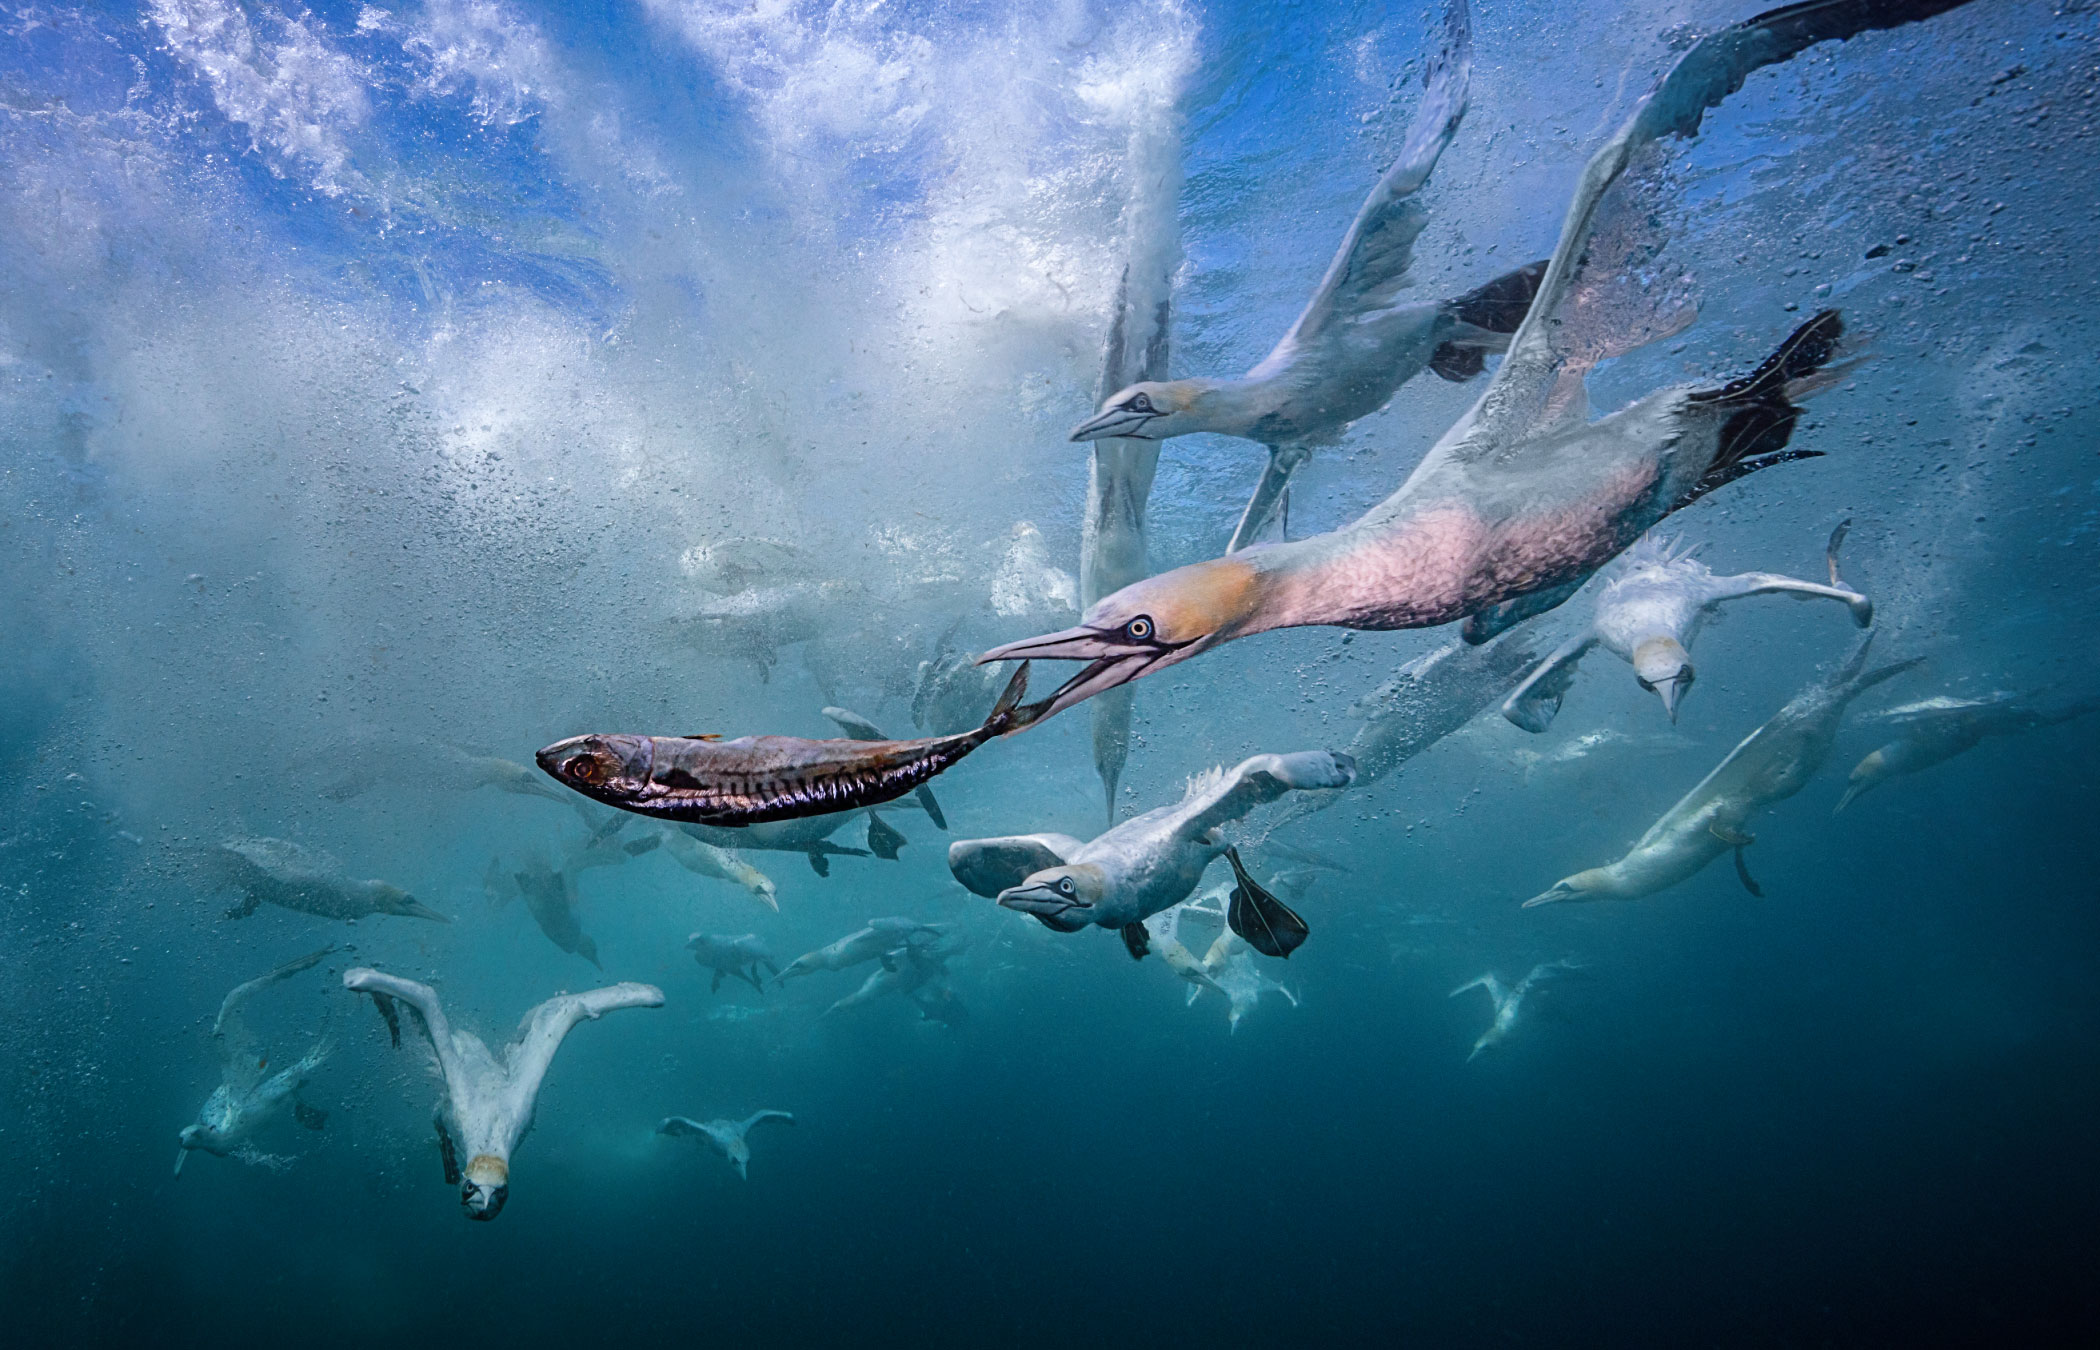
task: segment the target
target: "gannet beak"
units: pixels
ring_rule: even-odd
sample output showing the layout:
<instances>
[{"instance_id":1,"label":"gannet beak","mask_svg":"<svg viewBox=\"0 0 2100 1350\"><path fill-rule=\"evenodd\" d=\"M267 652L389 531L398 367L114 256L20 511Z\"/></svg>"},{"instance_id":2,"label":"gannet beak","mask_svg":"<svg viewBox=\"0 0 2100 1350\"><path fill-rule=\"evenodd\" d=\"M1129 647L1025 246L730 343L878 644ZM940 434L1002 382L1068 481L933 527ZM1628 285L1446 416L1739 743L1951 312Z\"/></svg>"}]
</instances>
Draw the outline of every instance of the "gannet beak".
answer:
<instances>
[{"instance_id":1,"label":"gannet beak","mask_svg":"<svg viewBox=\"0 0 2100 1350\"><path fill-rule=\"evenodd\" d=\"M1142 428L1158 417L1158 413L1143 413L1124 408L1110 408L1083 422L1073 429L1069 436L1071 442L1084 442L1117 437L1142 437Z\"/></svg>"},{"instance_id":2,"label":"gannet beak","mask_svg":"<svg viewBox=\"0 0 2100 1350\"><path fill-rule=\"evenodd\" d=\"M1688 688L1691 682L1688 670L1676 677L1657 686L1656 690L1664 706L1666 714L1674 726L1677 719L1677 706L1684 690Z\"/></svg>"},{"instance_id":3,"label":"gannet beak","mask_svg":"<svg viewBox=\"0 0 2100 1350\"><path fill-rule=\"evenodd\" d=\"M1580 892L1563 881L1558 883L1547 891L1524 902L1521 907L1530 908L1552 903L1579 898Z\"/></svg>"},{"instance_id":4,"label":"gannet beak","mask_svg":"<svg viewBox=\"0 0 2100 1350\"><path fill-rule=\"evenodd\" d=\"M1029 720L1031 725L1105 690L1138 678L1156 665L1175 657L1182 648L1163 644L1135 643L1116 635L1083 626L994 648L977 657L977 664L1026 659L1087 660L1090 664L1035 707L1041 711Z\"/></svg>"}]
</instances>

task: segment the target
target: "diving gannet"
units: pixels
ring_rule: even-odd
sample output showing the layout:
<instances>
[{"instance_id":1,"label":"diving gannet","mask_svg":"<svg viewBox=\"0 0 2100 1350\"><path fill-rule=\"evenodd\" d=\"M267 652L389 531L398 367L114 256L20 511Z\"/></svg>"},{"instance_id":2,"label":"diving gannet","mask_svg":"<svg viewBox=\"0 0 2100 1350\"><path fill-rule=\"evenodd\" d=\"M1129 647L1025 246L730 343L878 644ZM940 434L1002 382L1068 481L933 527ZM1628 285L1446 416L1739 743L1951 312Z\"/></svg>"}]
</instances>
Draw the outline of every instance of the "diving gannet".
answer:
<instances>
[{"instance_id":1,"label":"diving gannet","mask_svg":"<svg viewBox=\"0 0 2100 1350\"><path fill-rule=\"evenodd\" d=\"M1238 379L1151 377L1118 389L1103 400L1097 413L1070 432L1075 443L1117 436L1157 440L1197 432L1212 432L1257 441L1268 449L1269 463L1225 550L1236 553L1257 538L1276 514L1291 475L1316 446L1335 443L1350 424L1383 408L1401 386L1428 368L1449 381L1464 381L1482 372L1484 353L1505 351L1545 271L1544 261L1517 269L1457 298L1401 304L1415 240L1427 221L1420 193L1465 114L1470 73L1470 21L1465 0L1450 0L1445 12L1441 47L1427 61L1424 94L1398 158L1370 191L1302 314L1266 358Z\"/></svg>"},{"instance_id":2,"label":"diving gannet","mask_svg":"<svg viewBox=\"0 0 2100 1350\"><path fill-rule=\"evenodd\" d=\"M1494 1012L1492 1022L1479 1036L1467 1058L1469 1062L1485 1050L1500 1044L1515 1027L1521 1007L1528 993L1541 981L1562 970L1580 969L1574 963L1563 961L1537 964L1514 987L1505 987L1493 973L1483 974L1451 991L1451 998L1475 988L1483 988L1492 1000Z\"/></svg>"},{"instance_id":3,"label":"diving gannet","mask_svg":"<svg viewBox=\"0 0 2100 1350\"><path fill-rule=\"evenodd\" d=\"M1261 546L1140 581L1090 606L1078 627L993 648L980 661L1054 659L1090 662L1042 706L1042 717L1255 632L1308 624L1379 630L1434 626L1466 618L1466 638L1477 642L1566 600L1585 579L1664 517L1748 472L1820 453L1786 449L1803 397L1834 382L1841 318L1828 310L1805 322L1751 375L1711 389L1685 386L1660 390L1599 421L1589 421L1585 376L1596 364L1682 329L1691 314L1673 277L1654 275L1665 213L1646 200L1661 154L1641 152L1666 136L1696 134L1705 110L1739 88L1750 73L1818 43L1939 13L1964 0L1810 0L1745 21L1700 40L1587 165L1537 297L1486 390L1393 495L1347 527L1300 541Z\"/></svg>"},{"instance_id":4,"label":"diving gannet","mask_svg":"<svg viewBox=\"0 0 2100 1350\"><path fill-rule=\"evenodd\" d=\"M776 973L775 984L821 971L839 971L873 960L906 943L917 935L938 935L946 930L944 925L924 923L901 916L873 919L866 925L822 948L804 954Z\"/></svg>"},{"instance_id":5,"label":"diving gannet","mask_svg":"<svg viewBox=\"0 0 2100 1350\"><path fill-rule=\"evenodd\" d=\"M879 965L854 992L842 997L825 1010L824 1016L867 1004L887 995L900 995L914 1003L924 1020L938 1020L954 1025L960 1021L960 1006L946 986L947 960L957 952L954 948L942 949L939 938L912 933L878 956Z\"/></svg>"},{"instance_id":6,"label":"diving gannet","mask_svg":"<svg viewBox=\"0 0 2100 1350\"><path fill-rule=\"evenodd\" d=\"M1299 1005L1298 994L1259 970L1246 944L1228 928L1218 934L1206 954L1202 964L1214 987L1229 1001L1229 1032L1235 1032L1241 1019L1259 1004L1262 994L1271 991L1280 993L1295 1007ZM1193 1003L1202 990L1193 988L1188 1002Z\"/></svg>"},{"instance_id":7,"label":"diving gannet","mask_svg":"<svg viewBox=\"0 0 2100 1350\"><path fill-rule=\"evenodd\" d=\"M763 995L764 989L758 973L761 967L776 977L782 973L774 957L755 934L729 935L697 933L690 934L686 945L699 965L713 972L709 991L718 993L725 975L745 980Z\"/></svg>"},{"instance_id":8,"label":"diving gannet","mask_svg":"<svg viewBox=\"0 0 2100 1350\"><path fill-rule=\"evenodd\" d=\"M1058 833L958 841L949 850L950 871L971 892L997 900L1001 906L1028 913L1053 930L1070 933L1093 924L1119 932L1132 956L1141 958L1149 947L1144 919L1191 896L1209 863L1229 850L1216 831L1292 790L1341 788L1352 781L1355 769L1347 757L1327 750L1252 756L1228 772L1215 768L1192 779L1181 802L1129 819L1086 843ZM1304 927L1290 911L1258 888L1247 899L1262 928Z\"/></svg>"},{"instance_id":9,"label":"diving gannet","mask_svg":"<svg viewBox=\"0 0 2100 1350\"><path fill-rule=\"evenodd\" d=\"M743 1120L715 1119L703 1123L679 1116L666 1117L657 1127L657 1134L674 1137L700 1137L734 1166L740 1178L748 1180L747 1169L750 1153L747 1136L754 1126L771 1120L792 1125L795 1117L786 1111L762 1110Z\"/></svg>"},{"instance_id":10,"label":"diving gannet","mask_svg":"<svg viewBox=\"0 0 2100 1350\"><path fill-rule=\"evenodd\" d=\"M1524 903L1526 907L1571 900L1643 898L1687 879L1724 852L1734 851L1739 879L1752 894L1763 894L1747 870L1742 851L1755 840L1742 829L1752 813L1799 793L1826 759L1847 706L1862 692L1918 664L1917 657L1861 674L1874 635L1869 631L1837 674L1804 690L1733 749L1722 762L1654 824L1622 859L1572 875Z\"/></svg>"},{"instance_id":11,"label":"diving gannet","mask_svg":"<svg viewBox=\"0 0 2100 1350\"><path fill-rule=\"evenodd\" d=\"M1506 719L1528 731L1543 732L1550 725L1584 655L1599 644L1632 666L1641 689L1657 693L1671 722L1695 675L1688 652L1702 628L1722 603L1750 596L1780 593L1837 600L1846 604L1858 628L1871 625L1874 605L1867 597L1844 586L1838 573L1838 552L1849 527L1849 519L1835 527L1827 543L1828 586L1760 571L1717 577L1688 550L1650 533L1626 552L1617 572L1597 595L1591 625L1551 653L1501 705Z\"/></svg>"},{"instance_id":12,"label":"diving gannet","mask_svg":"<svg viewBox=\"0 0 2100 1350\"><path fill-rule=\"evenodd\" d=\"M818 558L803 546L775 539L755 537L736 537L690 547L678 558L681 573L705 590L718 595L732 595L766 585L776 586L809 579L821 571Z\"/></svg>"},{"instance_id":13,"label":"diving gannet","mask_svg":"<svg viewBox=\"0 0 2100 1350\"><path fill-rule=\"evenodd\" d=\"M743 860L732 849L719 847L696 836L693 831L701 827L667 824L662 827L663 846L666 854L688 871L706 877L728 881L745 889L760 903L777 912L778 906L775 884L768 876ZM818 854L806 854L814 859Z\"/></svg>"},{"instance_id":14,"label":"diving gannet","mask_svg":"<svg viewBox=\"0 0 2100 1350\"><path fill-rule=\"evenodd\" d=\"M1971 749L1986 737L2011 734L2064 723L2100 709L2100 699L2088 699L2052 709L2041 708L2035 699L2001 692L1982 699L1958 699L1942 696L1885 711L1876 719L1899 729L1897 737L1869 753L1850 771L1848 786L1833 812L1844 810L1857 797L1889 779L1921 771Z\"/></svg>"},{"instance_id":15,"label":"diving gannet","mask_svg":"<svg viewBox=\"0 0 2100 1350\"><path fill-rule=\"evenodd\" d=\"M407 1005L415 1028L424 1034L445 1084L445 1093L433 1114L447 1183L460 1185L462 1209L470 1220L493 1221L507 1202L510 1156L531 1125L542 1080L564 1038L577 1023L622 1008L661 1007L662 991L649 985L627 982L578 994L560 994L529 1010L499 1059L476 1034L452 1028L434 990L429 986L361 966L343 973L344 987L371 996L396 1046L400 1043L397 1003Z\"/></svg>"},{"instance_id":16,"label":"diving gannet","mask_svg":"<svg viewBox=\"0 0 2100 1350\"><path fill-rule=\"evenodd\" d=\"M851 581L796 581L754 587L685 602L677 611L672 622L705 653L733 653L753 663L763 684L769 682L780 648L839 633L840 618L867 612L871 603L864 587Z\"/></svg>"},{"instance_id":17,"label":"diving gannet","mask_svg":"<svg viewBox=\"0 0 2100 1350\"><path fill-rule=\"evenodd\" d=\"M743 827L720 827L686 822L666 823L666 829L678 831L723 850L744 849L802 854L818 877L830 876L830 859L835 856L868 857L869 850L831 843L828 837L863 812L846 811Z\"/></svg>"},{"instance_id":18,"label":"diving gannet","mask_svg":"<svg viewBox=\"0 0 2100 1350\"><path fill-rule=\"evenodd\" d=\"M548 940L563 951L577 955L602 969L594 939L583 931L575 913L576 893L574 874L570 869L554 869L541 854L533 853L511 876L532 918Z\"/></svg>"},{"instance_id":19,"label":"diving gannet","mask_svg":"<svg viewBox=\"0 0 2100 1350\"><path fill-rule=\"evenodd\" d=\"M220 1006L211 1034L220 1065L220 1081L200 1111L196 1122L181 1129L174 1173L179 1176L189 1151L198 1150L255 1163L274 1164L279 1160L252 1150L247 1141L289 1101L300 1124L315 1130L323 1128L327 1114L298 1099L299 1089L327 1057L332 1046L324 1035L303 1058L267 1077L268 1053L243 1017L247 1000L268 987L313 967L336 949L332 945L293 960L228 992Z\"/></svg>"},{"instance_id":20,"label":"diving gannet","mask_svg":"<svg viewBox=\"0 0 2100 1350\"><path fill-rule=\"evenodd\" d=\"M226 918L247 918L262 902L328 919L353 920L374 915L398 915L449 923L451 919L426 907L402 889L381 880L351 880L343 877L341 864L327 854L285 840L255 837L230 839L207 852L208 866L221 886L241 892L242 901L226 913Z\"/></svg>"}]
</instances>

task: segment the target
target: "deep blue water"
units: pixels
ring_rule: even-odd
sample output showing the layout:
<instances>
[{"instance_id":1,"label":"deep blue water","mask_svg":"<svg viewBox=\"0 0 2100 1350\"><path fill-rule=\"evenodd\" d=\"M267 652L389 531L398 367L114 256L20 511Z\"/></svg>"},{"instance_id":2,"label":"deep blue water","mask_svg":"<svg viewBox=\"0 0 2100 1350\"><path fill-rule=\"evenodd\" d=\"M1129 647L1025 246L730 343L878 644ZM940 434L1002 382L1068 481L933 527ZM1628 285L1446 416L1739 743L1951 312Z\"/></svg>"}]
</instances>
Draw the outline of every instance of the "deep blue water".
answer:
<instances>
[{"instance_id":1,"label":"deep blue water","mask_svg":"<svg viewBox=\"0 0 2100 1350\"><path fill-rule=\"evenodd\" d=\"M8 1344L553 1343L636 1337L730 1344L2051 1344L2095 1331L2100 905L2091 865L2100 716L1998 740L1830 813L1884 706L1945 693L2092 693L2100 473L2093 370L2100 10L2074 0L1993 0L1762 71L1678 154L1676 259L1699 279L1700 323L1592 380L1599 409L1673 381L1738 375L1814 307L1839 304L1875 358L1814 404L1795 441L1827 456L1731 486L1671 521L1716 569L1816 574L1831 525L1852 518L1845 571L1878 601L1877 657L1926 663L1863 699L1817 780L1758 819L1753 899L1725 861L1645 901L1519 909L1558 877L1611 858L1854 640L1834 607L1746 600L1701 638L1699 682L1675 728L1609 657L1592 655L1552 732L1533 738L1488 712L1402 769L1278 836L1344 863L1300 903L1314 935L1242 1024L1100 931L1056 936L957 887L942 860L950 838L1101 827L1083 708L981 752L937 782L952 832L900 809L900 861L747 853L778 885L779 913L653 854L576 879L604 976L483 893L485 868L582 842L563 804L458 786L448 746L514 758L587 728L825 733L832 702L906 735L915 673L952 624L965 651L1072 622L995 599L1018 521L1038 528L1048 564L1076 571L1087 459L1064 432L1088 411L1142 163L1178 162L1175 373L1243 370L1288 324L1411 116L1427 13L1417 4L407 3L383 6L167 0L141 6L0 5L0 1157L0 1339ZM1673 42L1753 9L1705 0L1481 4L1468 121L1438 167L1415 275L1435 296L1548 252L1582 162L1673 59ZM491 1043L556 990L647 980L667 1005L579 1027L553 1066L501 1220L464 1223L427 1125L436 1084L335 977L356 962L427 980ZM1229 646L1142 684L1123 814L1173 801L1189 774L1256 753L1346 744L1352 701L1449 635L1307 628ZM305 1092L327 1128L268 1127L281 1169L173 1150L217 1078L208 1027L228 988L330 940L347 948L270 995L256 1020L287 1061L325 1028L337 1047ZM788 957L889 913L951 924L960 1027L924 1020L900 998L820 1017L863 971L711 994L685 934L754 931ZM742 536L799 540L849 586L770 670L673 622L700 595L686 551ZM237 834L296 839L453 916L335 923L269 906L235 921L195 859ZM1301 471L1292 530L1331 529L1387 494L1480 388L1422 377ZM1261 458L1249 443L1199 435L1167 444L1149 514L1157 569L1216 554ZM1561 958L1583 966L1539 993L1506 1043L1467 1062L1487 1001L1453 986ZM755 1137L749 1181L653 1124L772 1107L798 1122ZM1571 763L1530 761L1596 731L1621 736ZM1556 643L1585 600L1539 622Z\"/></svg>"}]
</instances>

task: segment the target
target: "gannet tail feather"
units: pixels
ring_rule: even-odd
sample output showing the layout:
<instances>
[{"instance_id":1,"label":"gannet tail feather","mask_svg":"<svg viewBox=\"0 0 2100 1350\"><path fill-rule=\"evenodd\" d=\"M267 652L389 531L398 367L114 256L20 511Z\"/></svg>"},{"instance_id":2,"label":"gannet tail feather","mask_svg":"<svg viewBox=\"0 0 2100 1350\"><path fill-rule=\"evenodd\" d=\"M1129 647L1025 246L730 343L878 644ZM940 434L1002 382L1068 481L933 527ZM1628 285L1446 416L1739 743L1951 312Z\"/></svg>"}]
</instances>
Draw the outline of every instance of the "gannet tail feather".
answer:
<instances>
[{"instance_id":1,"label":"gannet tail feather","mask_svg":"<svg viewBox=\"0 0 2100 1350\"><path fill-rule=\"evenodd\" d=\"M1712 463L1703 476L1674 505L1677 510L1712 491L1766 466L1821 455L1817 452L1785 449L1802 409L1789 398L1792 384L1821 370L1837 353L1844 326L1838 310L1824 310L1803 323L1751 374L1716 389L1691 393L1690 402L1730 409Z\"/></svg>"},{"instance_id":2,"label":"gannet tail feather","mask_svg":"<svg viewBox=\"0 0 2100 1350\"><path fill-rule=\"evenodd\" d=\"M1440 344L1431 355L1428 368L1446 381L1463 382L1483 373L1486 353L1506 350L1509 338L1520 327L1551 259L1542 259L1501 275L1446 303L1446 312L1467 330Z\"/></svg>"}]
</instances>

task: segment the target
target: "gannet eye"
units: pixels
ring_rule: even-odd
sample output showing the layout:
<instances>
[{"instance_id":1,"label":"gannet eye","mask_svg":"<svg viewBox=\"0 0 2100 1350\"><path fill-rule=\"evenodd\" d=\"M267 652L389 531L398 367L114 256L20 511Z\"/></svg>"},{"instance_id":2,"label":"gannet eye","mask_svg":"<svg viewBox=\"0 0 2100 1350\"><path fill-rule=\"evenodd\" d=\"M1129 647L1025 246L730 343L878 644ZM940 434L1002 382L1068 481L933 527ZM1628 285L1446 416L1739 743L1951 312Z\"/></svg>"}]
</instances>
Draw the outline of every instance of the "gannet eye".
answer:
<instances>
[{"instance_id":1,"label":"gannet eye","mask_svg":"<svg viewBox=\"0 0 2100 1350\"><path fill-rule=\"evenodd\" d=\"M1132 397L1126 405L1126 409L1141 413L1152 413L1154 409L1148 395L1141 393Z\"/></svg>"},{"instance_id":2,"label":"gannet eye","mask_svg":"<svg viewBox=\"0 0 2100 1350\"><path fill-rule=\"evenodd\" d=\"M1644 677L1636 676L1637 685L1644 691L1649 692L1656 692L1656 686Z\"/></svg>"},{"instance_id":3,"label":"gannet eye","mask_svg":"<svg viewBox=\"0 0 2100 1350\"><path fill-rule=\"evenodd\" d=\"M1072 896L1075 890L1072 880L1068 877L1059 879L1056 888L1061 895Z\"/></svg>"},{"instance_id":4,"label":"gannet eye","mask_svg":"<svg viewBox=\"0 0 2100 1350\"><path fill-rule=\"evenodd\" d=\"M1124 630L1125 636L1134 641L1147 641L1154 635L1154 622L1147 616L1138 616L1127 623Z\"/></svg>"}]
</instances>

